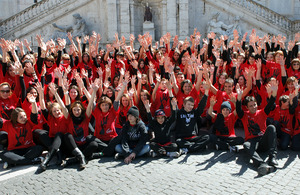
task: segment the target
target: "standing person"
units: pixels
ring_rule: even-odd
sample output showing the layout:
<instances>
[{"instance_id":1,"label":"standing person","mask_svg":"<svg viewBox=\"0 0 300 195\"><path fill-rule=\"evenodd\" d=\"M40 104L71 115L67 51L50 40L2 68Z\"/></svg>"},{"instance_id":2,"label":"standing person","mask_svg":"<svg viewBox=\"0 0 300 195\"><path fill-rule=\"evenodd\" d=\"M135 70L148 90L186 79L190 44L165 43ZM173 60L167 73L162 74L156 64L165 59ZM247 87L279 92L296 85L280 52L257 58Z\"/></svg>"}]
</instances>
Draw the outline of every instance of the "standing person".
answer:
<instances>
[{"instance_id":1,"label":"standing person","mask_svg":"<svg viewBox=\"0 0 300 195\"><path fill-rule=\"evenodd\" d=\"M116 151L115 159L119 159L121 156L125 157L124 162L127 164L131 163L135 158L137 156L141 156L149 152L150 150L150 146L146 143L148 139L148 134L145 124L140 120L139 115L139 111L137 107L133 106L128 110L127 115L128 120L124 125L122 131L121 140L121 144L116 145L115 149Z\"/></svg>"},{"instance_id":2,"label":"standing person","mask_svg":"<svg viewBox=\"0 0 300 195\"><path fill-rule=\"evenodd\" d=\"M278 89L278 82L271 82L271 88L272 94L270 99L267 105L264 109L258 110L257 107L257 103L255 98L251 96L246 97L245 99L248 111L243 111L242 109L241 102L243 91L237 84L237 90L238 96L236 104L236 110L239 117L242 120L245 131L245 139L244 148L249 156L253 161L254 165L258 167L257 171L261 175L265 175L273 171L274 166L278 165L276 158L277 153L276 132L276 128L272 125L266 126L266 120L271 109L275 102ZM262 159L258 153L260 151L268 151L269 157L267 163Z\"/></svg>"},{"instance_id":3,"label":"standing person","mask_svg":"<svg viewBox=\"0 0 300 195\"><path fill-rule=\"evenodd\" d=\"M43 147L39 145L34 145L32 134L32 130L34 126L34 122L37 123L37 112L38 112L36 103L35 98L33 95L28 96L28 100L32 105L32 113L30 117L32 121L28 120L25 111L21 108L17 108L13 110L11 116L11 120L6 120L0 117L0 130L6 131L8 135L8 145L7 150L5 150L0 154L0 158L5 162L4 167L5 168L12 164L24 165L28 164L39 163L41 162L41 158L37 158L42 154Z\"/></svg>"},{"instance_id":4,"label":"standing person","mask_svg":"<svg viewBox=\"0 0 300 195\"><path fill-rule=\"evenodd\" d=\"M205 93L198 105L197 109L194 109L194 102L195 102L194 98L190 96L185 98L183 102L183 107L178 111L177 116L175 131L176 139L176 143L178 147L182 149L182 153L193 152L199 151L205 149L208 143L209 144L211 140L209 135L205 135L197 136L198 129L197 125L197 121L202 113L204 109L206 104L210 86L208 83L204 83Z\"/></svg>"}]
</instances>

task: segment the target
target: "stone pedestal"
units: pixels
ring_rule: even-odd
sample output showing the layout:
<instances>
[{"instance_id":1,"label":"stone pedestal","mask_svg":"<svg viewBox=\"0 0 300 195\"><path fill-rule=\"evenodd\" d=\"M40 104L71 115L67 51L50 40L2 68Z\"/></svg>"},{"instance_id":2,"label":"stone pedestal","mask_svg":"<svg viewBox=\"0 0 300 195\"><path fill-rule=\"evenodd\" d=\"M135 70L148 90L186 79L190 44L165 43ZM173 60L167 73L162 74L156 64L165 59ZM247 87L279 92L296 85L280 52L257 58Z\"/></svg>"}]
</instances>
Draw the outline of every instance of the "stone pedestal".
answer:
<instances>
[{"instance_id":1,"label":"stone pedestal","mask_svg":"<svg viewBox=\"0 0 300 195\"><path fill-rule=\"evenodd\" d=\"M156 40L155 37L155 32L154 23L153 23L149 21L145 21L143 24L143 34L147 33L145 32L150 32L148 33L152 36L152 40L154 41Z\"/></svg>"}]
</instances>

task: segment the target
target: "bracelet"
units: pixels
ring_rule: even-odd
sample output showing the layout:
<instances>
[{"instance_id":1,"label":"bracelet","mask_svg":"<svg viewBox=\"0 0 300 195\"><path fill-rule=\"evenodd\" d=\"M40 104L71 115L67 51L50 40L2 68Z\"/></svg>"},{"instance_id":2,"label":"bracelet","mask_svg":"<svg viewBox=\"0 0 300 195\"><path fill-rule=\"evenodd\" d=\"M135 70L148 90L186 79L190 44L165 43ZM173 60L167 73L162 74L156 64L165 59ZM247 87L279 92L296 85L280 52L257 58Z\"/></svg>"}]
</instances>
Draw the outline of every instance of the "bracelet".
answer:
<instances>
[{"instance_id":1,"label":"bracelet","mask_svg":"<svg viewBox=\"0 0 300 195\"><path fill-rule=\"evenodd\" d=\"M63 93L66 95L70 93L67 91Z\"/></svg>"}]
</instances>

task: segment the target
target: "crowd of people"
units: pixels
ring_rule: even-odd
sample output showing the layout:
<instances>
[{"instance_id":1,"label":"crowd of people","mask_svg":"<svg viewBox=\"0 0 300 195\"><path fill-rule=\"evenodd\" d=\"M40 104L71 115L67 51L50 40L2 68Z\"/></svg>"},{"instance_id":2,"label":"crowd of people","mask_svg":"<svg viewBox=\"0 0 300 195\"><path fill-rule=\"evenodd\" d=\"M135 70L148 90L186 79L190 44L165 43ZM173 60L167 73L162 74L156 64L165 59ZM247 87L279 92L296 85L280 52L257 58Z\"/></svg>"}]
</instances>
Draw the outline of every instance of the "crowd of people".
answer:
<instances>
[{"instance_id":1,"label":"crowd of people","mask_svg":"<svg viewBox=\"0 0 300 195\"><path fill-rule=\"evenodd\" d=\"M281 150L290 149L300 151L300 107L298 103L300 56L298 49L299 33L295 34L294 39L286 43L286 37L280 35L259 37L254 29L249 36L246 32L241 38L235 29L231 40L222 35L218 38L214 32L208 33L206 38L201 39L200 33L195 29L193 35L180 42L177 36L173 37L168 33L162 36L159 41L152 45L153 41L149 33L138 36L137 41L132 34L128 40L115 34L115 39L112 44L107 44L105 50L98 46L102 37L94 31L91 36L73 37L70 32L67 36L71 45L66 45L67 40L59 38L55 41L51 40L45 41L40 35L36 36L38 47L36 52L32 50L31 43L26 40L0 40L2 50L0 75L0 143L2 147L0 157L4 163L4 168L15 165L40 164L39 169L45 171L54 155L59 165L64 167L74 163L79 163L80 169L85 169L87 161L109 155L117 159L124 159L124 163L130 163L138 156L147 155L153 157L167 157L176 158L184 154L203 151L210 147L219 150L237 152L241 144L261 176L270 173L278 163L276 159L277 147ZM235 135L235 128L243 128L245 133L244 138ZM265 161L259 154L262 150L268 153L268 157ZM43 151L48 151L45 157L41 157Z\"/></svg>"}]
</instances>

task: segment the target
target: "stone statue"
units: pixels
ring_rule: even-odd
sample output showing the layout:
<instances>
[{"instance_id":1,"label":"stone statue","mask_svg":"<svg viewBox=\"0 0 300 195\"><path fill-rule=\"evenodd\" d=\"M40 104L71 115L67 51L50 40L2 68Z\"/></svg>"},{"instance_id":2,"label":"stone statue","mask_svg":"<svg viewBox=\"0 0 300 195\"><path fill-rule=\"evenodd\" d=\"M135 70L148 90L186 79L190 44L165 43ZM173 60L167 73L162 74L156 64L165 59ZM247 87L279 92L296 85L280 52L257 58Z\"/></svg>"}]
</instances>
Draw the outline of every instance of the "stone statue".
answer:
<instances>
[{"instance_id":1,"label":"stone statue","mask_svg":"<svg viewBox=\"0 0 300 195\"><path fill-rule=\"evenodd\" d=\"M153 22L152 21L152 16L151 9L148 4L147 2L145 9L144 22L147 21Z\"/></svg>"},{"instance_id":2,"label":"stone statue","mask_svg":"<svg viewBox=\"0 0 300 195\"><path fill-rule=\"evenodd\" d=\"M212 20L208 22L207 33L207 34L211 32L214 32L216 35L218 37L222 35L227 35L227 31L231 26L226 25L226 24L221 21L219 21L219 19L220 13L216 13L212 18Z\"/></svg>"},{"instance_id":3,"label":"stone statue","mask_svg":"<svg viewBox=\"0 0 300 195\"><path fill-rule=\"evenodd\" d=\"M59 26L55 23L52 24L53 26L56 30L53 35L53 39L57 39L58 37L67 39L67 33L70 32L71 32L74 38L78 36L79 37L83 37L83 36L88 34L86 23L84 19L79 15L81 14L75 13L77 14L73 14L73 24L69 26L63 27Z\"/></svg>"},{"instance_id":4,"label":"stone statue","mask_svg":"<svg viewBox=\"0 0 300 195\"><path fill-rule=\"evenodd\" d=\"M234 24L230 25L226 32L229 38L229 40L233 40L233 31L236 29L240 38L242 35L242 33L240 25L240 17L238 16L237 15L234 19Z\"/></svg>"}]
</instances>

